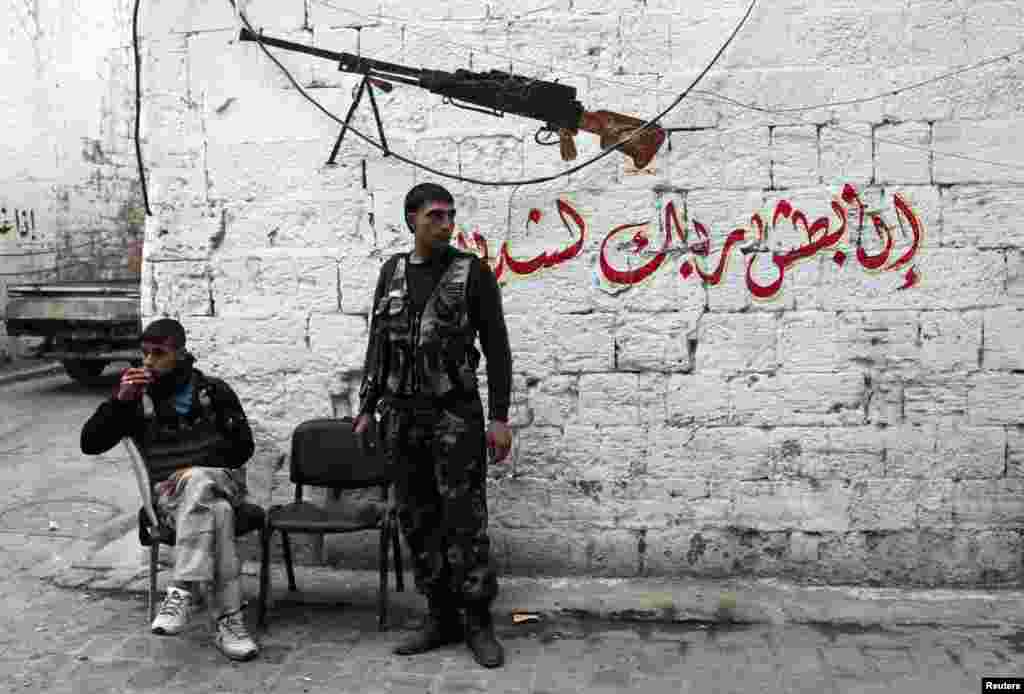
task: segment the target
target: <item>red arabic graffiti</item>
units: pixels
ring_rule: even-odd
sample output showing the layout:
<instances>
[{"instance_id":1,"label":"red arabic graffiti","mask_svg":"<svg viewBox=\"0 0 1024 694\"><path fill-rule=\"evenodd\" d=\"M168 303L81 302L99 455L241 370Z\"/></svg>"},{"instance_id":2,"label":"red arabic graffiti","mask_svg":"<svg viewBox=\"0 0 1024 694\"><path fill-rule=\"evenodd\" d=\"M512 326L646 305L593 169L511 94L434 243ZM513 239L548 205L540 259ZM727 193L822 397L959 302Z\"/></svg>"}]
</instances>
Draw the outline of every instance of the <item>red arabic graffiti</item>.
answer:
<instances>
[{"instance_id":1,"label":"red arabic graffiti","mask_svg":"<svg viewBox=\"0 0 1024 694\"><path fill-rule=\"evenodd\" d=\"M830 202L833 217L824 216L811 221L805 212L796 208L787 200L778 200L771 215L771 230L785 219L804 241L798 247L785 251L771 251L772 279L764 283L755 276L754 264L768 252L769 229L760 213L751 215L749 227L735 228L727 235L714 268L704 267L712 251L711 233L700 221L692 220L693 244L688 245L690 227L681 222L674 202L669 201L664 210L661 244L655 252L646 233L647 221L622 224L609 231L600 245L599 264L603 278L614 285L627 286L639 284L659 271L671 255L689 256L680 264L679 273L684 282L692 277L706 286L717 286L726 275L734 251L738 248L746 255L745 283L752 296L763 301L776 297L782 288L787 270L796 263L830 251L832 260L839 267L844 267L851 249L858 263L871 274L905 270L900 291L919 285L920 275L914 261L922 243L925 227L907 202L899 193L892 197L900 229L910 228L912 242L898 258L891 260L896 243L893 230L877 211L869 211L852 185L845 185L839 198ZM462 230L456 234L455 241L459 248L477 254L491 266L499 282L505 283L512 277L525 277L545 268L552 268L579 256L586 239L586 224L581 215L566 200L558 199L557 212L571 239L565 247L526 259L514 256L507 240L502 243L496 256L491 255L487 240L476 230L468 238ZM611 258L613 249L626 250L631 256L652 255L638 267L618 267ZM863 241L866 216L880 249L875 252L866 251ZM526 227L541 223L543 216L538 208L529 211ZM851 224L848 208L854 209L856 224ZM845 238L847 249L840 247ZM856 238L851 238L855 226Z\"/></svg>"},{"instance_id":2,"label":"red arabic graffiti","mask_svg":"<svg viewBox=\"0 0 1024 694\"><path fill-rule=\"evenodd\" d=\"M475 252L489 264L499 282L508 279L507 274L522 276L530 275L543 268L551 268L575 258L581 251L585 242L586 232L586 225L582 217L569 203L559 199L556 204L562 222L571 235L574 233L569 221L574 225L579 236L566 247L552 253L545 251L534 257L526 260L515 258L512 254L507 240L502 243L496 259L491 256L486 239L477 230L471 234L475 249L469 246L464 233L460 230L455 237L456 245L462 250ZM540 210L532 209L526 225L539 223L543 217Z\"/></svg>"}]
</instances>

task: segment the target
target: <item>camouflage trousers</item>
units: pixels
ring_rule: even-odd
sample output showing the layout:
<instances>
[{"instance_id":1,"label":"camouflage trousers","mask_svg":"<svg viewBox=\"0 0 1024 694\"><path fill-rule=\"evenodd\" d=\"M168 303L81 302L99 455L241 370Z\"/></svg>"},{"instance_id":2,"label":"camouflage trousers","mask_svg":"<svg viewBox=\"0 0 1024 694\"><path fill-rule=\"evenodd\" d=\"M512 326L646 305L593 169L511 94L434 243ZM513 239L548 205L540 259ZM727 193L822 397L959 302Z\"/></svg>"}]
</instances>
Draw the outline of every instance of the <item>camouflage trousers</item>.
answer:
<instances>
[{"instance_id":1,"label":"camouflage trousers","mask_svg":"<svg viewBox=\"0 0 1024 694\"><path fill-rule=\"evenodd\" d=\"M380 432L383 450L394 470L399 521L411 553L417 590L430 598L468 606L488 607L498 593L497 578L490 560L490 544L487 531L486 473L487 463L483 412L479 400L450 409L410 409L384 401Z\"/></svg>"},{"instance_id":2,"label":"camouflage trousers","mask_svg":"<svg viewBox=\"0 0 1024 694\"><path fill-rule=\"evenodd\" d=\"M197 467L190 469L187 476L174 476L155 485L154 505L161 523L175 530L176 540L174 550L174 579L178 581L198 582L210 590L216 606L222 615L242 608L240 574L240 563L235 543L234 524L234 508L244 499L246 492L243 470Z\"/></svg>"}]
</instances>

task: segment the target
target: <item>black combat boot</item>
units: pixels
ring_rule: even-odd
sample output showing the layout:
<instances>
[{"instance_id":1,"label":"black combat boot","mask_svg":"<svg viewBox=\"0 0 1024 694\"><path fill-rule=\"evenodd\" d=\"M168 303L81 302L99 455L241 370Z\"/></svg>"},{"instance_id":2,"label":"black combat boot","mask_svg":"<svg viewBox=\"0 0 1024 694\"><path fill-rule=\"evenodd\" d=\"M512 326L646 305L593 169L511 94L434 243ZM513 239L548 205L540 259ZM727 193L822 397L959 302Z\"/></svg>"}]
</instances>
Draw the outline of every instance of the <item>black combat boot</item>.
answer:
<instances>
[{"instance_id":1,"label":"black combat boot","mask_svg":"<svg viewBox=\"0 0 1024 694\"><path fill-rule=\"evenodd\" d=\"M483 667L494 668L502 666L504 662L504 652L502 647L495 638L492 616L488 607L478 607L467 607L466 614L466 641L476 661Z\"/></svg>"},{"instance_id":2,"label":"black combat boot","mask_svg":"<svg viewBox=\"0 0 1024 694\"><path fill-rule=\"evenodd\" d=\"M458 611L450 600L434 598L428 598L428 611L421 629L415 634L395 647L392 651L398 655L411 655L433 650L448 644L457 643L462 640L464 635Z\"/></svg>"}]
</instances>

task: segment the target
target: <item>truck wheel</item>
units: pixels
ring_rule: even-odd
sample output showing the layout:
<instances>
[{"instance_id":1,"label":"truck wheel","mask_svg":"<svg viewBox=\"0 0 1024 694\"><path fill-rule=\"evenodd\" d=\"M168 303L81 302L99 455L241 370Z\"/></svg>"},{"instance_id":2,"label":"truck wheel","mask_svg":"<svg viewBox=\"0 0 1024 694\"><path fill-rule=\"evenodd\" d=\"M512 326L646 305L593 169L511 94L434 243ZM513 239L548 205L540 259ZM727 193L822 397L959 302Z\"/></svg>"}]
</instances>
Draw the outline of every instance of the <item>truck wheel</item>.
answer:
<instances>
[{"instance_id":1,"label":"truck wheel","mask_svg":"<svg viewBox=\"0 0 1024 694\"><path fill-rule=\"evenodd\" d=\"M75 381L82 384L91 384L104 370L108 362L100 360L74 360L68 359L62 361L66 373Z\"/></svg>"}]
</instances>

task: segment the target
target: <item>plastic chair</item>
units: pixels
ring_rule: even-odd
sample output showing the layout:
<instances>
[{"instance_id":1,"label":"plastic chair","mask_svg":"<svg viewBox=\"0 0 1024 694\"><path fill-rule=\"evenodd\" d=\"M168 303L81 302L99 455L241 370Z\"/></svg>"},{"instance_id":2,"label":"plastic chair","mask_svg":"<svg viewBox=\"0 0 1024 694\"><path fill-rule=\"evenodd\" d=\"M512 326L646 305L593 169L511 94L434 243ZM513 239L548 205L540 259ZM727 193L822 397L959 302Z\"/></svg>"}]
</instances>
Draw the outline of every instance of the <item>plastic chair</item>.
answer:
<instances>
[{"instance_id":1,"label":"plastic chair","mask_svg":"<svg viewBox=\"0 0 1024 694\"><path fill-rule=\"evenodd\" d=\"M299 424L293 433L290 466L290 481L295 484L294 502L268 508L261 563L259 625L265 628L267 602L270 586L269 568L271 539L275 531L280 531L290 591L297 591L289 536L290 532L320 535L375 530L380 533L379 560L378 628L384 631L387 611L387 576L389 568L389 544L395 558L395 586L398 591L404 591L399 532L391 472L376 443L372 428L361 445L354 431L352 417L311 419ZM330 488L335 501L339 501L342 491L381 487L381 500L360 503L353 514L339 508L328 508L303 500L303 486Z\"/></svg>"},{"instance_id":2,"label":"plastic chair","mask_svg":"<svg viewBox=\"0 0 1024 694\"><path fill-rule=\"evenodd\" d=\"M173 529L159 523L152 501L152 488L149 475L140 453L131 438L123 438L122 442L129 453L143 503L138 515L138 532L140 544L150 548L149 567L148 609L150 623L155 619L157 586L159 547L162 544L174 546L176 539ZM249 503L241 503L235 510L235 537L241 536L258 529L262 537L265 533L265 513L262 507Z\"/></svg>"}]
</instances>

